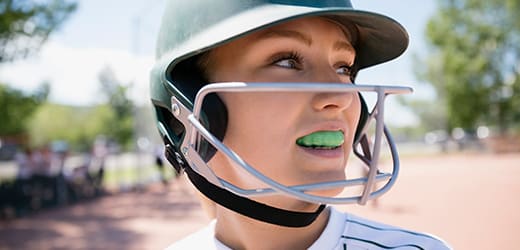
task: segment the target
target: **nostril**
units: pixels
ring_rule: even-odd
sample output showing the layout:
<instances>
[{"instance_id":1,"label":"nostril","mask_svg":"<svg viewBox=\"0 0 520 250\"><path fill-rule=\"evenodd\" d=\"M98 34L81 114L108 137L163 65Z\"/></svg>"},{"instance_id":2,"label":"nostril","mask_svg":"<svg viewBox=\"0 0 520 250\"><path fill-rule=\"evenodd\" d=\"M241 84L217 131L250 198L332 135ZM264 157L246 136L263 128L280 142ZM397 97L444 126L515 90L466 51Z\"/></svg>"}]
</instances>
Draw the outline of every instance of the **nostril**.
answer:
<instances>
[{"instance_id":1,"label":"nostril","mask_svg":"<svg viewBox=\"0 0 520 250\"><path fill-rule=\"evenodd\" d=\"M329 104L327 105L326 105L322 108L325 109L338 108L338 105L333 104Z\"/></svg>"}]
</instances>

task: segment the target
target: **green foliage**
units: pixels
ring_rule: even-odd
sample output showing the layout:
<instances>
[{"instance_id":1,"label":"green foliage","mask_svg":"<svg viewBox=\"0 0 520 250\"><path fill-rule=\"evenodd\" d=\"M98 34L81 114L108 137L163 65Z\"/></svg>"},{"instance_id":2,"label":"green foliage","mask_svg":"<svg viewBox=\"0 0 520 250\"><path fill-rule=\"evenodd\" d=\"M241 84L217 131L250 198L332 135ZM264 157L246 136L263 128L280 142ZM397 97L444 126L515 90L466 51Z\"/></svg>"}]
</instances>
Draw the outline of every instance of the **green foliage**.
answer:
<instances>
[{"instance_id":1,"label":"green foliage","mask_svg":"<svg viewBox=\"0 0 520 250\"><path fill-rule=\"evenodd\" d=\"M64 0L47 0L43 1L17 0L0 0L0 62L9 61L24 57L39 49L41 45L45 42L51 32L57 29L63 22L76 8L76 3L72 3Z\"/></svg>"},{"instance_id":2,"label":"green foliage","mask_svg":"<svg viewBox=\"0 0 520 250\"><path fill-rule=\"evenodd\" d=\"M405 97L398 97L399 102L411 108L414 112L420 119L420 126L417 128L424 133L423 134L429 131L442 129L446 128L446 117L445 106L441 104L441 100L435 100L435 104L428 100L408 99Z\"/></svg>"},{"instance_id":3,"label":"green foliage","mask_svg":"<svg viewBox=\"0 0 520 250\"><path fill-rule=\"evenodd\" d=\"M88 150L92 144L96 136L107 133L106 124L112 120L114 115L108 105L101 105L93 107L77 107L50 103L46 103L37 111L30 121L29 129L31 142L34 146L39 146L48 144L53 141L58 140L63 140L68 142L74 150Z\"/></svg>"},{"instance_id":4,"label":"green foliage","mask_svg":"<svg viewBox=\"0 0 520 250\"><path fill-rule=\"evenodd\" d=\"M460 127L472 130L480 124L497 126L503 133L520 122L520 67L520 20L517 15L520 11L520 0L439 0L439 9L436 15L431 18L427 27L427 37L433 48L433 52L424 60L424 68L418 70L419 76L432 84L437 93L439 103L446 106L447 128Z\"/></svg>"},{"instance_id":5,"label":"green foliage","mask_svg":"<svg viewBox=\"0 0 520 250\"><path fill-rule=\"evenodd\" d=\"M62 140L68 142L72 150L78 151L89 150L97 136L102 135L112 140L118 136L129 139L121 144L126 149L131 149L133 136L133 121L131 117L128 117L124 120L120 120L111 106L105 103L92 106L74 106L51 103L45 103L40 107L28 121L28 130L30 141L33 146L38 146L47 145L53 141L58 140ZM143 115L144 111L149 111L149 107L140 107L139 109L143 119L151 117L152 113ZM155 127L150 126L150 132L146 131L143 136L150 134L155 135L157 134ZM119 135L115 129L119 126L125 128Z\"/></svg>"},{"instance_id":6,"label":"green foliage","mask_svg":"<svg viewBox=\"0 0 520 250\"><path fill-rule=\"evenodd\" d=\"M100 78L101 90L106 100L104 103L89 107L85 106L79 107L50 103L46 103L40 107L28 122L29 137L33 146L37 146L46 145L55 140L62 140L68 142L72 149L78 151L89 150L95 139L98 135L103 135L116 142L125 149L130 149L132 145L134 134L134 104L128 97L128 91L129 87L121 84L115 77L111 70L108 68L100 73Z\"/></svg>"},{"instance_id":7,"label":"green foliage","mask_svg":"<svg viewBox=\"0 0 520 250\"><path fill-rule=\"evenodd\" d=\"M107 104L113 113L113 117L107 124L107 131L106 135L120 144L123 148L128 149L133 145L134 133L134 109L135 109L133 101L128 97L130 86L122 84L117 78L111 68L107 67L99 73L99 77L101 92L104 97Z\"/></svg>"},{"instance_id":8,"label":"green foliage","mask_svg":"<svg viewBox=\"0 0 520 250\"><path fill-rule=\"evenodd\" d=\"M34 94L26 94L21 91L2 84L0 84L0 135L9 136L13 136L25 134L27 127L27 123L31 116L46 99L49 93L49 84L42 84L39 89Z\"/></svg>"}]
</instances>

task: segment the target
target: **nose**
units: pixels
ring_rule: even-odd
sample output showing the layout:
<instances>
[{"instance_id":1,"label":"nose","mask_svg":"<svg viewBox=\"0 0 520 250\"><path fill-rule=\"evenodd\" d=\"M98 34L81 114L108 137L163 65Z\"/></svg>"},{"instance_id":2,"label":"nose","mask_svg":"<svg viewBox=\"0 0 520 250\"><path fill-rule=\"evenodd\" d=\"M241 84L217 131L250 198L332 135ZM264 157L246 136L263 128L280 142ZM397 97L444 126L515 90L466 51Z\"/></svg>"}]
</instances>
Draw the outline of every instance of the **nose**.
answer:
<instances>
[{"instance_id":1,"label":"nose","mask_svg":"<svg viewBox=\"0 0 520 250\"><path fill-rule=\"evenodd\" d=\"M357 92L338 92L334 93L330 92L328 93L318 93L314 95L311 101L311 104L314 110L318 111L337 112L341 112L347 109L352 106L357 99ZM330 69L328 70L323 70L313 78L314 82L333 83L342 83L341 79L335 71ZM342 82L346 84L351 84L349 80L349 82Z\"/></svg>"},{"instance_id":2,"label":"nose","mask_svg":"<svg viewBox=\"0 0 520 250\"><path fill-rule=\"evenodd\" d=\"M319 93L313 96L311 102L313 109L317 111L336 112L342 112L354 105L353 104L354 100L356 100L356 95L352 92L345 92L341 93Z\"/></svg>"}]
</instances>

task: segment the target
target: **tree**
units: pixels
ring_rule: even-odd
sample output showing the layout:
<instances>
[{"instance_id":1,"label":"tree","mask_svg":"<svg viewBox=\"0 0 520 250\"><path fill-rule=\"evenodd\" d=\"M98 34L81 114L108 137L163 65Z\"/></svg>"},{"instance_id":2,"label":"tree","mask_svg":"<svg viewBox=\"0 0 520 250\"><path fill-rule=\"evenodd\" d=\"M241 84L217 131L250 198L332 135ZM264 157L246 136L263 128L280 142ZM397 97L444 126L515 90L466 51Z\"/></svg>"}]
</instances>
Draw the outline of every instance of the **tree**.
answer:
<instances>
[{"instance_id":1,"label":"tree","mask_svg":"<svg viewBox=\"0 0 520 250\"><path fill-rule=\"evenodd\" d=\"M119 81L110 67L107 67L99 73L99 77L101 92L113 113L112 119L107 123L108 127L106 136L110 137L127 149L129 149L134 138L134 104L128 96L129 94L130 85L124 85Z\"/></svg>"},{"instance_id":2,"label":"tree","mask_svg":"<svg viewBox=\"0 0 520 250\"><path fill-rule=\"evenodd\" d=\"M420 77L432 84L438 94L437 103L444 105L447 119L447 129L458 127L473 130L480 124L496 126L501 134L505 133L512 127L520 125L520 66L520 20L517 15L520 11L520 0L438 0L438 13L430 19L427 26L427 38L432 47L432 53L422 61L423 68L417 70Z\"/></svg>"},{"instance_id":3,"label":"tree","mask_svg":"<svg viewBox=\"0 0 520 250\"><path fill-rule=\"evenodd\" d=\"M45 0L40 1L20 0L0 0L0 63L26 57L35 51L37 51L46 40L51 32L57 29L76 8L76 3L72 3L64 0Z\"/></svg>"},{"instance_id":4,"label":"tree","mask_svg":"<svg viewBox=\"0 0 520 250\"><path fill-rule=\"evenodd\" d=\"M107 67L99 73L100 90L106 102L90 107L78 107L49 103L45 103L34 115L29 121L29 129L31 142L34 146L45 145L55 140L61 140L66 141L70 144L72 149L81 151L89 149L97 136L103 135L116 142L125 149L129 149L133 145L134 133L134 105L128 96L128 91L130 87L121 83L110 68Z\"/></svg>"},{"instance_id":5,"label":"tree","mask_svg":"<svg viewBox=\"0 0 520 250\"><path fill-rule=\"evenodd\" d=\"M36 92L31 94L26 94L21 91L2 84L0 84L0 136L14 136L23 134L27 132L27 123L33 112L46 100L50 90L49 84L42 84Z\"/></svg>"},{"instance_id":6,"label":"tree","mask_svg":"<svg viewBox=\"0 0 520 250\"><path fill-rule=\"evenodd\" d=\"M30 119L28 129L32 146L38 146L47 145L56 140L60 140L67 141L73 150L84 151L89 150L97 135L108 133L107 125L114 119L112 109L107 105L98 105L91 107L80 107L49 103L44 103L35 113Z\"/></svg>"}]
</instances>

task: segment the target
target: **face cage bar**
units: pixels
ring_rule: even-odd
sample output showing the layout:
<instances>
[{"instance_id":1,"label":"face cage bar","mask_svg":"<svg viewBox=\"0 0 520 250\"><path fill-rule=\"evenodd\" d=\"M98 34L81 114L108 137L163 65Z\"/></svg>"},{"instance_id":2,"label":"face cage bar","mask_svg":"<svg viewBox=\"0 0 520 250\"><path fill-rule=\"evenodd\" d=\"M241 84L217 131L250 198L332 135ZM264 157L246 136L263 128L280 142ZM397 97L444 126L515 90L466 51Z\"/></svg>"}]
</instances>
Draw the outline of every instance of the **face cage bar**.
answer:
<instances>
[{"instance_id":1,"label":"face cage bar","mask_svg":"<svg viewBox=\"0 0 520 250\"><path fill-rule=\"evenodd\" d=\"M193 113L174 96L171 99L173 115L179 119L186 129L186 134L181 145L181 150L190 167L213 184L241 196L250 197L269 195L275 193L281 193L304 201L321 204L337 204L358 203L364 205L367 200L375 198L387 192L394 184L399 171L399 161L397 151L392 137L383 122L384 112L384 98L390 94L407 94L413 91L411 87L395 86L367 85L358 85L339 83L252 83L230 82L209 84L204 87L197 93L194 104ZM366 122L359 137L354 143L353 148L355 155L361 159L369 168L368 177L348 180L325 182L292 186L286 186L279 183L259 172L209 132L199 121L203 100L209 93L224 92L316 92L320 93L335 92L361 92L377 92L377 101ZM200 156L197 151L198 135L204 137L207 141L254 177L272 188L243 189L218 177ZM329 189L337 187L359 186L364 184L365 186L361 196L345 197L330 197L308 194L304 191ZM381 144L381 139L383 132L389 145L393 161L393 168L392 173L380 173L377 168ZM375 142L371 151L365 136L366 131L371 120L376 120ZM384 186L375 191L372 190L376 182L388 181ZM357 151L358 145L361 145L363 152Z\"/></svg>"}]
</instances>

